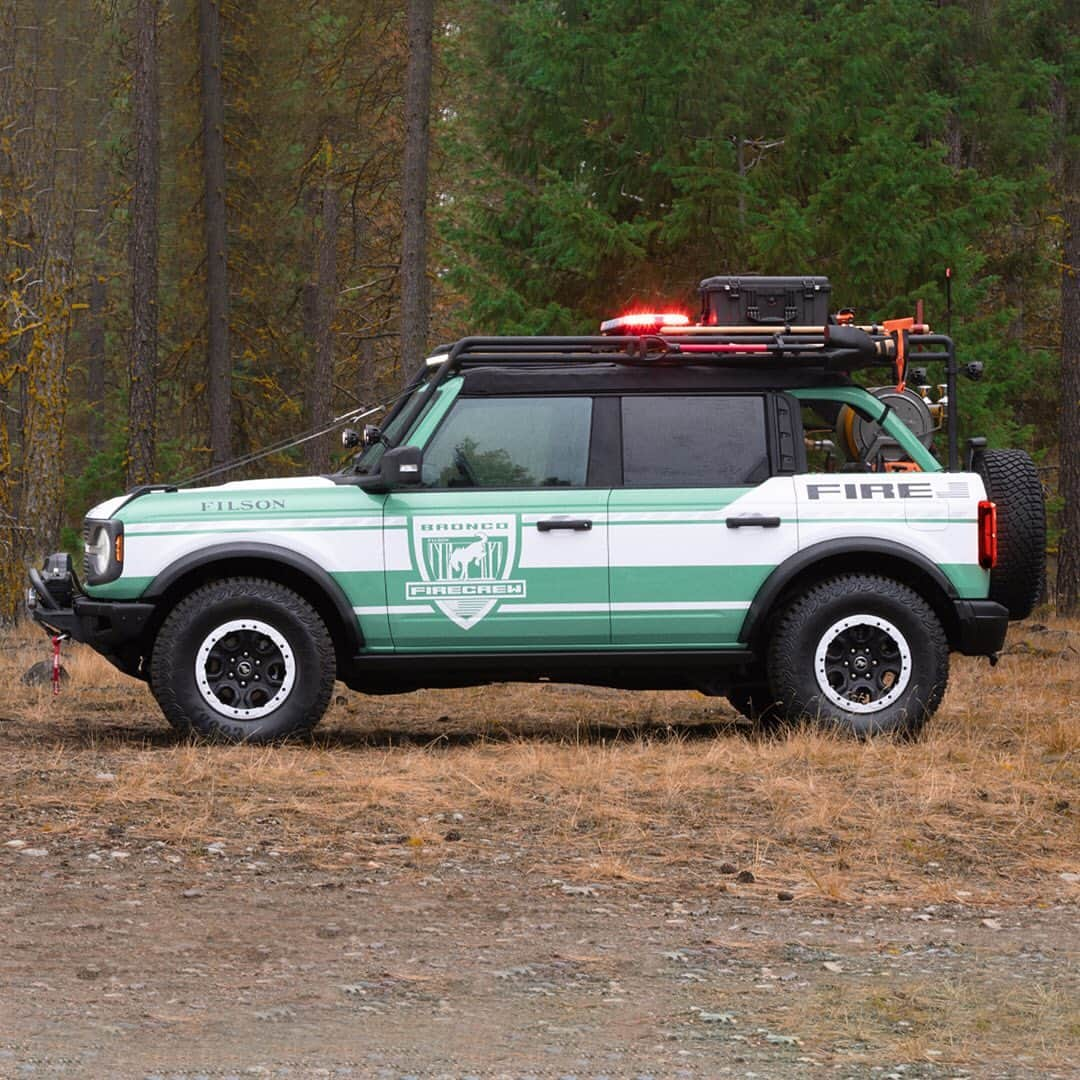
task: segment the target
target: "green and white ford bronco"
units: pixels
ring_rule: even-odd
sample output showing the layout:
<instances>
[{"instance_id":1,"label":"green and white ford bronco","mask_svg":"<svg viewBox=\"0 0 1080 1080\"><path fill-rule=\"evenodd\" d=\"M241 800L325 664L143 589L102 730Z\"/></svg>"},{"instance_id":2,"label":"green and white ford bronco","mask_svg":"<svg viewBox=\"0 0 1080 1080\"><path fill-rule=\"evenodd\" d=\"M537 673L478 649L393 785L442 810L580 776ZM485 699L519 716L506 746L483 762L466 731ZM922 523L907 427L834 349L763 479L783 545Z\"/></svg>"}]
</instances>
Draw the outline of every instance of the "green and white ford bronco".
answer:
<instances>
[{"instance_id":1,"label":"green and white ford bronco","mask_svg":"<svg viewBox=\"0 0 1080 1080\"><path fill-rule=\"evenodd\" d=\"M337 679L366 694L531 679L646 689L689 688L727 696L739 711L761 721L814 718L860 735L916 732L942 701L952 651L996 658L1010 618L1026 617L1041 591L1045 530L1042 492L1030 458L1018 451L992 451L971 439L967 469L957 467L956 360L952 342L914 321L858 328L844 315L808 327L751 320L719 327L707 304L702 322L645 313L611 321L596 338L468 338L438 350L415 375L379 429L366 428L362 448L337 474L182 489L155 485L95 506L85 520L85 566L81 582L63 553L30 572L32 616L52 634L86 642L131 676L145 680L175 729L237 741L264 741L310 730L322 717ZM939 397L903 385L921 363L945 365ZM891 385L873 391L855 384L851 371L887 365ZM934 435L948 434L944 465L932 450Z\"/></svg>"}]
</instances>

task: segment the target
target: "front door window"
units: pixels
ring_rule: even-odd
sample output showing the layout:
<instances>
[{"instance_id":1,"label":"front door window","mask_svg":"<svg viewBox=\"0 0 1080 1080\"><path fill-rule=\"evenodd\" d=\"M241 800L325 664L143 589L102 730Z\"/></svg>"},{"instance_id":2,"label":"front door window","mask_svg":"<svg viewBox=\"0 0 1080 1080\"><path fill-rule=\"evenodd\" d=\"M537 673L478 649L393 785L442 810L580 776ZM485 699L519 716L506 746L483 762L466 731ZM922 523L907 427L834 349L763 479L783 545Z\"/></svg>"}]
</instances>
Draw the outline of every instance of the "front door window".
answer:
<instances>
[{"instance_id":1,"label":"front door window","mask_svg":"<svg viewBox=\"0 0 1080 1080\"><path fill-rule=\"evenodd\" d=\"M424 453L423 485L432 488L486 487L505 488L582 487L586 482L592 400L584 397L489 399L485 398L461 399L435 434Z\"/></svg>"}]
</instances>

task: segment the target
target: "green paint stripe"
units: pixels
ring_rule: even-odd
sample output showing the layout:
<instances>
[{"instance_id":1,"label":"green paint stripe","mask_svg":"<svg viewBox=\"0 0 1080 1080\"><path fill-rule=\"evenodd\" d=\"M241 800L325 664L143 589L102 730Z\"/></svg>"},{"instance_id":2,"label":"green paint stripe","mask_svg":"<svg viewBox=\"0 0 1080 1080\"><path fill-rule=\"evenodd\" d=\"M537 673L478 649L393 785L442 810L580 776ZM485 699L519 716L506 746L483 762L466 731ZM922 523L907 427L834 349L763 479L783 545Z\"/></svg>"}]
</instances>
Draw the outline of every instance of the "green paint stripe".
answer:
<instances>
[{"instance_id":1,"label":"green paint stripe","mask_svg":"<svg viewBox=\"0 0 1080 1080\"><path fill-rule=\"evenodd\" d=\"M904 517L888 518L853 518L849 517L827 518L815 518L799 518L801 525L826 524L891 524L900 525L920 523L943 524L974 524L978 520L974 518L957 519L945 517L937 518L908 518Z\"/></svg>"},{"instance_id":2,"label":"green paint stripe","mask_svg":"<svg viewBox=\"0 0 1080 1080\"><path fill-rule=\"evenodd\" d=\"M939 567L955 587L959 596L963 598L974 599L982 599L988 597L990 573L975 563L963 564L942 563Z\"/></svg>"},{"instance_id":3,"label":"green paint stripe","mask_svg":"<svg viewBox=\"0 0 1080 1080\"><path fill-rule=\"evenodd\" d=\"M340 532L371 531L371 526L314 526L291 527L276 529L272 526L264 526L244 528L230 528L226 527L186 532L174 530L128 532L127 537L129 542L145 537L153 537L170 536L187 538L192 536L209 537L238 533L314 532ZM406 526L386 526L383 531L391 531L395 529L404 529Z\"/></svg>"},{"instance_id":4,"label":"green paint stripe","mask_svg":"<svg viewBox=\"0 0 1080 1080\"><path fill-rule=\"evenodd\" d=\"M701 600L705 596L714 601L752 601L762 583L775 568L774 564L710 566L658 566L654 564L636 567L616 566L610 570L611 596L617 602L672 602Z\"/></svg>"},{"instance_id":5,"label":"green paint stripe","mask_svg":"<svg viewBox=\"0 0 1080 1080\"><path fill-rule=\"evenodd\" d=\"M299 527L293 526L279 530L269 525L252 528L236 528L224 527L187 533L176 530L146 531L133 532L129 534L129 541L144 537L179 536L197 535L209 537L236 533L283 532L350 532L375 526L323 526L315 525ZM782 525L801 524L805 525L824 524L891 524L895 525L918 524L977 524L976 518L953 519L949 518L849 518L784 518L780 519ZM610 528L628 525L639 526L710 525L721 525L725 523L723 517L712 519L623 520L611 522L595 521L595 527L606 525ZM385 531L404 530L408 526L385 526Z\"/></svg>"},{"instance_id":6,"label":"green paint stripe","mask_svg":"<svg viewBox=\"0 0 1080 1080\"><path fill-rule=\"evenodd\" d=\"M530 625L537 623L569 623L593 626L609 624L610 615L608 611L583 612L560 611L556 612L536 612L516 613L510 604L497 609L485 616L479 625L483 625L488 633L493 632L509 623ZM413 633L428 626L436 626L440 628L448 626L448 617L440 611L432 612L416 611L416 613L400 616L394 615L393 619L410 618L409 632ZM489 619L497 619L499 626L487 623Z\"/></svg>"},{"instance_id":7,"label":"green paint stripe","mask_svg":"<svg viewBox=\"0 0 1080 1080\"><path fill-rule=\"evenodd\" d=\"M423 655L431 653L458 653L462 654L536 652L558 654L577 648L601 652L627 649L627 643L596 643L587 638L577 642L571 640L553 647L540 644L504 644L489 641L475 646L466 643L459 645L449 643L422 647L409 646L396 648L395 653L399 655ZM686 644L673 645L670 641L650 640L633 643L633 647L655 652L669 652L676 653L686 648ZM719 652L742 649L746 647L738 643L719 645L707 643L700 647ZM460 631L464 635L471 631Z\"/></svg>"},{"instance_id":8,"label":"green paint stripe","mask_svg":"<svg viewBox=\"0 0 1080 1080\"><path fill-rule=\"evenodd\" d=\"M631 525L636 527L645 526L705 525L712 526L725 526L725 520L722 516L714 519L676 519L654 520L639 520L608 522L608 528L615 528L626 525ZM796 518L782 518L781 524L797 524Z\"/></svg>"},{"instance_id":9,"label":"green paint stripe","mask_svg":"<svg viewBox=\"0 0 1080 1080\"><path fill-rule=\"evenodd\" d=\"M100 585L85 585L85 591L91 598L99 599L133 600L139 598L154 579L150 577L122 577L116 581Z\"/></svg>"}]
</instances>

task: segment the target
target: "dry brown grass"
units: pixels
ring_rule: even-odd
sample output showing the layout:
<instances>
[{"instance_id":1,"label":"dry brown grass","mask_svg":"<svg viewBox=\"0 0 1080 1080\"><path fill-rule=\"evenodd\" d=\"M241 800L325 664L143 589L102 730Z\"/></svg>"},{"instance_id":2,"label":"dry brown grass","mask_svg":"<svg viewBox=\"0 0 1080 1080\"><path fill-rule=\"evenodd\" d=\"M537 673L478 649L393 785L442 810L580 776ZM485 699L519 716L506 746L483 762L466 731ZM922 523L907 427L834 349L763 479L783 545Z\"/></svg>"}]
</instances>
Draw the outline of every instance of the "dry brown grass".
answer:
<instances>
[{"instance_id":1,"label":"dry brown grass","mask_svg":"<svg viewBox=\"0 0 1080 1080\"><path fill-rule=\"evenodd\" d=\"M862 979L857 993L846 987L817 985L802 999L794 1025L814 1028L815 1034L839 1047L888 1046L891 1060L957 1065L984 1062L1009 1062L1018 1069L1042 1066L1049 1072L1068 1061L1068 1049L1080 1039L1074 988L1036 980L998 981L981 977L956 977L918 980Z\"/></svg>"},{"instance_id":2,"label":"dry brown grass","mask_svg":"<svg viewBox=\"0 0 1080 1080\"><path fill-rule=\"evenodd\" d=\"M423 867L447 854L482 864L511 849L519 869L561 880L716 890L725 860L752 869L758 881L748 891L790 888L800 897L881 902L1048 903L1079 893L1061 874L1080 872L1080 622L1017 626L999 666L955 657L953 682L943 707L919 743L855 742L808 729L773 741L749 735L724 702L688 693L632 693L551 686L511 686L369 698L343 691L311 744L264 748L195 745L172 738L147 691L85 648L72 648L65 661L73 679L60 698L18 684L30 662L48 657L48 644L30 631L8 639L0 652L0 779L12 815L7 832L28 839L41 832L91 838L122 825L128 839L165 840L200 850L207 841L280 850L329 868L375 862ZM444 839L453 813L464 814L461 843Z\"/></svg>"}]
</instances>

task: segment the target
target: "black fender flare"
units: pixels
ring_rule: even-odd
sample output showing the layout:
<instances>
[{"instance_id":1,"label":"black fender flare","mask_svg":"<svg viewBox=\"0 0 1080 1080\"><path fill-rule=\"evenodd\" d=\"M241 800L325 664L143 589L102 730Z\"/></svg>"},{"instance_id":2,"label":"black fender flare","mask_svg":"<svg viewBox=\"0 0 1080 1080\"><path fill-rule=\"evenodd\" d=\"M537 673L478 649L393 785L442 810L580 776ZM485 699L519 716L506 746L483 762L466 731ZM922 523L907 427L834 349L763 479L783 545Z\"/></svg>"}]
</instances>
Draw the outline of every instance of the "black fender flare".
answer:
<instances>
[{"instance_id":1,"label":"black fender flare","mask_svg":"<svg viewBox=\"0 0 1080 1080\"><path fill-rule=\"evenodd\" d=\"M364 647L363 635L352 606L341 587L326 570L305 556L274 544L254 542L216 544L212 551L203 550L190 553L178 559L157 574L139 599L153 604L163 599L174 585L193 571L205 571L223 563L242 563L246 560L275 563L288 568L295 575L305 578L322 593L343 628L350 637L339 652L350 658ZM240 566L239 573L259 576L258 566L245 570Z\"/></svg>"},{"instance_id":2,"label":"black fender flare","mask_svg":"<svg viewBox=\"0 0 1080 1080\"><path fill-rule=\"evenodd\" d=\"M740 642L750 642L766 619L786 587L798 576L819 562L870 555L890 560L893 564L906 563L922 578L933 583L950 602L957 599L956 588L940 568L917 550L896 542L871 538L851 538L823 541L799 551L774 568L759 589L747 612L739 637ZM951 635L951 628L947 625L945 631Z\"/></svg>"}]
</instances>

